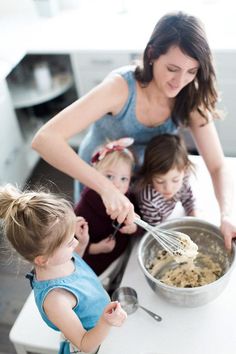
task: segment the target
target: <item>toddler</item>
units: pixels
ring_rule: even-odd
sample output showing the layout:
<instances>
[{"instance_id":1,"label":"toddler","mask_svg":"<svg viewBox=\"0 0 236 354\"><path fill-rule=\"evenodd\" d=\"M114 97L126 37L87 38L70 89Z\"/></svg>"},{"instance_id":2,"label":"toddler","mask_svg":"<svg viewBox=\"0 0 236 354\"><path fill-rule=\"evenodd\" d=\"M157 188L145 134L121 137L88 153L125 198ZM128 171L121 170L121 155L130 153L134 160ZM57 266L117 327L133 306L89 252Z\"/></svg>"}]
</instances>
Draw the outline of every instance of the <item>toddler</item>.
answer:
<instances>
[{"instance_id":1,"label":"toddler","mask_svg":"<svg viewBox=\"0 0 236 354\"><path fill-rule=\"evenodd\" d=\"M90 239L83 258L91 267L95 271L98 276L116 259L127 249L130 239L130 234L136 235L137 227L135 224L121 226L117 231L116 226L110 217L107 213L101 197L93 189L85 188L82 192L80 201L75 208L75 213L84 217L88 223L89 227ZM112 181L115 186L133 202L134 201L129 191L129 187L132 173L132 169L134 165L134 157L132 153L128 148L133 142L133 138L123 138L116 141L110 142L99 148L94 154L92 158L92 163L95 169ZM116 236L112 237L113 232L116 232Z\"/></svg>"},{"instance_id":2,"label":"toddler","mask_svg":"<svg viewBox=\"0 0 236 354\"><path fill-rule=\"evenodd\" d=\"M29 275L34 292L35 300L39 311L44 321L53 329L60 330L65 338L61 343L59 354L83 352L95 352L110 330L111 326L120 326L127 316L118 302L110 302L109 297L94 272L81 258L88 241L88 225L82 217L76 218L73 209L68 201L58 196L41 191L21 191L10 185L0 187L0 217L3 221L4 234L18 253L25 259L33 264L34 269Z\"/></svg>"},{"instance_id":3,"label":"toddler","mask_svg":"<svg viewBox=\"0 0 236 354\"><path fill-rule=\"evenodd\" d=\"M181 202L187 216L196 216L197 212L195 206L195 199L189 181L189 174L193 166L192 162L189 160L187 150L183 140L178 135L164 134L155 137L149 142L145 151L144 161L138 175L139 177L136 188L139 207L143 220L154 226L165 220L172 212L176 206L177 202Z\"/></svg>"}]
</instances>

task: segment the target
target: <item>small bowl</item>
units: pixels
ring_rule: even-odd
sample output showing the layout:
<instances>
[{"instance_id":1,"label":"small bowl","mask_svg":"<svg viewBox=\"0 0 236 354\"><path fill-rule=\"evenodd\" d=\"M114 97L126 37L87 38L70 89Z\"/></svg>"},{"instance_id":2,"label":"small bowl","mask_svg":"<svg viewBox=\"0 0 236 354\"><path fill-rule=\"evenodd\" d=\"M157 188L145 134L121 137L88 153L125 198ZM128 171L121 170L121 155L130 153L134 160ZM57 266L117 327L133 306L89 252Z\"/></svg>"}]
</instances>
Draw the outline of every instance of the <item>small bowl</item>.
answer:
<instances>
[{"instance_id":1,"label":"small bowl","mask_svg":"<svg viewBox=\"0 0 236 354\"><path fill-rule=\"evenodd\" d=\"M161 224L161 228L169 230L170 229L185 233L190 236L193 241L198 245L199 251L209 256L220 264L223 274L220 278L213 282L199 287L189 288L181 288L167 285L162 282L150 274L146 267L147 264L153 259L154 259L158 251L162 249L156 240L152 237L150 233L146 233L141 240L138 249L138 260L142 271L148 284L157 295L160 295L169 302L180 306L191 307L201 306L211 301L221 294L221 293L225 288L230 278L231 271L235 265L235 245L233 244L232 252L230 253L225 249L223 236L217 227L199 218L193 217L181 217L183 218L174 219Z\"/></svg>"}]
</instances>

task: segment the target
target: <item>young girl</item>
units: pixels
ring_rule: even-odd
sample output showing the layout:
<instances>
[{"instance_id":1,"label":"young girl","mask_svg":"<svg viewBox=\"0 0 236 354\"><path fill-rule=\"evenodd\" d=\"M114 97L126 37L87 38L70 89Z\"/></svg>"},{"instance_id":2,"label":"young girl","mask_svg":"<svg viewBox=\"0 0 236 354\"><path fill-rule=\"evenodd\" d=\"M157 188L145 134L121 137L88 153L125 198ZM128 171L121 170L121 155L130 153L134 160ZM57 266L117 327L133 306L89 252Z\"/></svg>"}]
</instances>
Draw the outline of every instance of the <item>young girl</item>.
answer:
<instances>
[{"instance_id":1,"label":"young girl","mask_svg":"<svg viewBox=\"0 0 236 354\"><path fill-rule=\"evenodd\" d=\"M185 210L186 215L196 216L197 212L195 209L195 201L189 181L189 173L193 166L190 160L183 140L178 135L165 134L152 138L147 146L144 158L144 162L139 172L140 179L137 185L139 207L143 220L154 226L163 221L172 213L178 201L180 201Z\"/></svg>"},{"instance_id":2,"label":"young girl","mask_svg":"<svg viewBox=\"0 0 236 354\"><path fill-rule=\"evenodd\" d=\"M98 193L91 189L85 188L81 194L81 198L75 209L75 213L84 217L88 223L90 238L89 243L84 255L84 259L99 276L115 259L116 259L127 249L130 239L130 234L136 234L137 227L134 223L120 227L117 231L115 224L107 213L102 200ZM110 180L118 190L132 200L132 196L130 195L129 188L132 173L132 169L134 165L134 156L127 147L133 143L133 139L129 138L123 138L108 143L99 148L92 158L92 163L95 169ZM116 232L116 236L112 237L113 232Z\"/></svg>"},{"instance_id":3,"label":"young girl","mask_svg":"<svg viewBox=\"0 0 236 354\"><path fill-rule=\"evenodd\" d=\"M22 192L9 184L0 188L0 216L3 220L4 233L14 248L21 256L34 265L34 269L31 275L31 282L34 292L36 304L43 319L51 328L61 331L65 338L61 344L59 353L70 354L72 349L74 353L80 351L88 353L96 350L106 336L112 326L120 326L127 316L118 302L111 302L108 295L103 288L97 277L87 264L82 260L78 252L82 253L88 241L88 226L83 218L77 219L71 206L66 200L52 194L42 192L26 191ZM70 349L70 341L76 348ZM79 252L78 244L81 240L81 246Z\"/></svg>"}]
</instances>

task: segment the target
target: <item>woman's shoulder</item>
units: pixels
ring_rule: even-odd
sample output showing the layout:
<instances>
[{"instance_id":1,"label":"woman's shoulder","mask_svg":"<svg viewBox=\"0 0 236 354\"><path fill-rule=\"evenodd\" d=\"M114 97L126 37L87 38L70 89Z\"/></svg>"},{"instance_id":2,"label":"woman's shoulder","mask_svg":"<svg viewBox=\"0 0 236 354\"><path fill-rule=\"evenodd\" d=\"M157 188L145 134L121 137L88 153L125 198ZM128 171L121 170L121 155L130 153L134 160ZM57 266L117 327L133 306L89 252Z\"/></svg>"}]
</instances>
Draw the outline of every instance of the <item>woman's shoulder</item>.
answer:
<instances>
[{"instance_id":1,"label":"woman's shoulder","mask_svg":"<svg viewBox=\"0 0 236 354\"><path fill-rule=\"evenodd\" d=\"M135 85L136 80L134 74L135 66L133 65L128 65L116 69L109 73L105 80L106 81L114 82L116 87L120 87L122 89L126 86L131 87Z\"/></svg>"},{"instance_id":2,"label":"woman's shoulder","mask_svg":"<svg viewBox=\"0 0 236 354\"><path fill-rule=\"evenodd\" d=\"M127 65L120 67L113 70L110 74L111 75L117 74L125 78L125 79L132 78L134 80L135 80L134 73L136 66L134 65Z\"/></svg>"}]
</instances>

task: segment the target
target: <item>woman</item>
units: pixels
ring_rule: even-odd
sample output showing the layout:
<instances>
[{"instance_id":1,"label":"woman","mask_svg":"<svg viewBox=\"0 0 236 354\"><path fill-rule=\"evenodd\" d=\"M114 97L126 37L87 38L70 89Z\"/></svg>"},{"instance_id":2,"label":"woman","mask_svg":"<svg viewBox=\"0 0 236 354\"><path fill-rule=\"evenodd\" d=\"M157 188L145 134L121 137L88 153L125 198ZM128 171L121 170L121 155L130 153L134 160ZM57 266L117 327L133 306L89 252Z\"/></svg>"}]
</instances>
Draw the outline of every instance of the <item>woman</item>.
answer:
<instances>
[{"instance_id":1,"label":"woman","mask_svg":"<svg viewBox=\"0 0 236 354\"><path fill-rule=\"evenodd\" d=\"M134 210L132 204L105 178L98 171L94 171L85 161L89 161L95 147L103 143L105 139L114 140L124 136L134 137L135 154L139 156L141 162L145 146L153 136L165 133L175 133L179 126L186 126L190 129L199 152L202 156L210 173L221 212L221 229L225 237L226 248L230 248L232 238L236 236L236 226L231 222L232 202L232 180L227 172L222 150L213 121L217 114L215 110L215 105L217 101L217 92L215 86L215 74L212 62L211 52L206 39L204 31L196 18L182 13L166 15L159 20L145 49L143 57L143 67L126 67L111 73L102 83L58 114L40 129L33 141L32 146L46 161L99 193L111 218L123 222L126 218L126 223L131 223L134 218ZM89 131L80 147L79 158L67 142L69 138L88 127Z\"/></svg>"}]
</instances>

